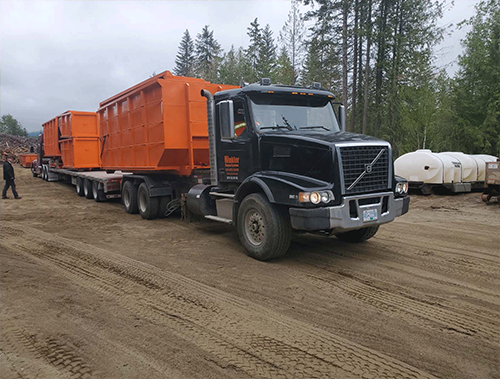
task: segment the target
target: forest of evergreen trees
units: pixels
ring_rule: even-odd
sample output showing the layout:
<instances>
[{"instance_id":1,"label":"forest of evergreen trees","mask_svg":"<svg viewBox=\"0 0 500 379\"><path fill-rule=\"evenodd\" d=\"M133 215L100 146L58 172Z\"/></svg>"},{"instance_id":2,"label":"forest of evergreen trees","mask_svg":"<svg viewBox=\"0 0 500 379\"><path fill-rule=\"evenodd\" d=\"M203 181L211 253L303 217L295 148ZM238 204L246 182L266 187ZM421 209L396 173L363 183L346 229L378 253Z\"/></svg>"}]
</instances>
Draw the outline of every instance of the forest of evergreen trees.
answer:
<instances>
[{"instance_id":1,"label":"forest of evergreen trees","mask_svg":"<svg viewBox=\"0 0 500 379\"><path fill-rule=\"evenodd\" d=\"M348 131L373 135L391 142L395 156L424 147L436 151L460 151L471 154L480 153L500 155L500 0L483 0L476 6L475 13L456 27L466 24L471 27L463 42L464 51L458 60L459 68L453 78L435 65L435 48L447 31L437 24L443 12L444 0L301 0L292 0L288 18L278 35L274 36L270 25L260 25L257 17L246 29L250 42L247 47L233 47L225 53L207 24L194 40L187 29L180 43L173 73L177 75L199 77L215 83L239 85L258 81L261 77L270 77L274 83L309 86L314 80L333 92L348 108ZM308 5L306 13L301 12L300 3Z\"/></svg>"}]
</instances>

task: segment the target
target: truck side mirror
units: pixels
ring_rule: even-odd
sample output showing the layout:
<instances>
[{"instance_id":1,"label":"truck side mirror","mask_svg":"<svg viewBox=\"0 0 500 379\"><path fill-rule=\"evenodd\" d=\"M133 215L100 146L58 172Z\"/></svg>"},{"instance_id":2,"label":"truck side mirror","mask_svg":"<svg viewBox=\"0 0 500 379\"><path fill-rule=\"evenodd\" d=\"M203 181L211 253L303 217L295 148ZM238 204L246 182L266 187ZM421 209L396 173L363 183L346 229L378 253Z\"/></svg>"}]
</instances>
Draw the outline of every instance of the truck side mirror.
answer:
<instances>
[{"instance_id":1,"label":"truck side mirror","mask_svg":"<svg viewBox=\"0 0 500 379\"><path fill-rule=\"evenodd\" d=\"M340 127L341 131L345 131L346 123L346 119L345 106L341 105L340 107L339 105L339 117Z\"/></svg>"},{"instance_id":2,"label":"truck side mirror","mask_svg":"<svg viewBox=\"0 0 500 379\"><path fill-rule=\"evenodd\" d=\"M221 139L235 139L234 111L233 100L226 100L220 102L217 104L219 117L219 121L221 134Z\"/></svg>"}]
</instances>

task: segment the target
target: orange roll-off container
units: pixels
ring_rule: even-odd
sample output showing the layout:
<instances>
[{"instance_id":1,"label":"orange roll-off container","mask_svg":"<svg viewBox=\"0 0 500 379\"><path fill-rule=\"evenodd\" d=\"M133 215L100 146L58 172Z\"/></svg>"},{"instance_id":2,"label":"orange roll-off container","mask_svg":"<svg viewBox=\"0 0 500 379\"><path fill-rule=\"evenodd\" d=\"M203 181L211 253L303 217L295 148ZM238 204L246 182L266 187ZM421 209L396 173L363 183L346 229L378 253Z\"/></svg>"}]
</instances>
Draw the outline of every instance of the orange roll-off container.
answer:
<instances>
[{"instance_id":1,"label":"orange roll-off container","mask_svg":"<svg viewBox=\"0 0 500 379\"><path fill-rule=\"evenodd\" d=\"M218 91L237 87L210 83L202 79L174 76L170 72L165 71L100 103L98 112L102 149L101 165L104 170L119 170L133 172L152 172L167 171L179 175L190 175L194 169L209 167L209 157L206 100L200 93L202 88L214 93Z\"/></svg>"},{"instance_id":2,"label":"orange roll-off container","mask_svg":"<svg viewBox=\"0 0 500 379\"><path fill-rule=\"evenodd\" d=\"M59 146L59 134L60 134L58 126L58 118L56 117L42 124L43 128L44 156L56 158L61 156L61 152Z\"/></svg>"},{"instance_id":3,"label":"orange roll-off container","mask_svg":"<svg viewBox=\"0 0 500 379\"><path fill-rule=\"evenodd\" d=\"M100 168L100 141L98 137L74 137L66 139L60 139L60 145L62 157L63 168L82 170L86 170L94 168Z\"/></svg>"},{"instance_id":4,"label":"orange roll-off container","mask_svg":"<svg viewBox=\"0 0 500 379\"><path fill-rule=\"evenodd\" d=\"M58 117L58 123L61 136L59 142L63 166L64 168L84 170L95 168L100 168L100 141L98 127L98 120L96 112L68 111Z\"/></svg>"},{"instance_id":5,"label":"orange roll-off container","mask_svg":"<svg viewBox=\"0 0 500 379\"><path fill-rule=\"evenodd\" d=\"M68 111L58 116L58 124L61 138L72 137L99 137L98 125L96 112Z\"/></svg>"},{"instance_id":6,"label":"orange roll-off container","mask_svg":"<svg viewBox=\"0 0 500 379\"><path fill-rule=\"evenodd\" d=\"M96 168L100 168L100 140L98 128L97 116L96 112L67 111L44 124L44 150L45 156L57 158L60 157L63 168L86 170Z\"/></svg>"},{"instance_id":7,"label":"orange roll-off container","mask_svg":"<svg viewBox=\"0 0 500 379\"><path fill-rule=\"evenodd\" d=\"M22 167L31 167L31 163L36 159L37 159L37 154L20 154L19 157L20 163Z\"/></svg>"}]
</instances>

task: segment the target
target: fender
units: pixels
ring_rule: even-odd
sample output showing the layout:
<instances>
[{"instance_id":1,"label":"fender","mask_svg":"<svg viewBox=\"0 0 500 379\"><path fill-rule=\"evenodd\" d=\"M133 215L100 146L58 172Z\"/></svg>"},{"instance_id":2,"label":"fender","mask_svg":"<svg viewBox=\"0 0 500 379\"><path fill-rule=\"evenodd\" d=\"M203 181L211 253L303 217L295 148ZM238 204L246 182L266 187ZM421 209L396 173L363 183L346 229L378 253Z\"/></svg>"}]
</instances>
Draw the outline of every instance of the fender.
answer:
<instances>
[{"instance_id":1,"label":"fender","mask_svg":"<svg viewBox=\"0 0 500 379\"><path fill-rule=\"evenodd\" d=\"M241 202L245 196L251 193L258 192L264 192L270 203L294 206L298 205L298 192L310 191L332 190L333 184L300 175L282 172L270 171L258 172L246 178L244 182L239 187L235 195L235 199L237 203Z\"/></svg>"},{"instance_id":2,"label":"fender","mask_svg":"<svg viewBox=\"0 0 500 379\"><path fill-rule=\"evenodd\" d=\"M121 183L121 190L123 189L123 185L126 180L133 180L137 185L141 182L145 182L148 188L150 196L151 197L167 196L172 195L172 191L171 184L167 181L159 177L155 177L148 175L141 175L132 174L128 175L124 175L123 179Z\"/></svg>"}]
</instances>

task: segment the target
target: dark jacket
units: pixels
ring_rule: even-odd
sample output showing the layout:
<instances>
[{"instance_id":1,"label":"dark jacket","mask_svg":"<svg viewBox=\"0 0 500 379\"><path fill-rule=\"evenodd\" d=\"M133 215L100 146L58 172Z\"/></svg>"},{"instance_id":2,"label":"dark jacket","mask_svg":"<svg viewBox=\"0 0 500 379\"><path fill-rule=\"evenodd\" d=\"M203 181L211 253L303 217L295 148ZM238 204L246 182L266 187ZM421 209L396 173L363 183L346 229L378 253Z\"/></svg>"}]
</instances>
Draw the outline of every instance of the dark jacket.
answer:
<instances>
[{"instance_id":1,"label":"dark jacket","mask_svg":"<svg viewBox=\"0 0 500 379\"><path fill-rule=\"evenodd\" d=\"M14 170L13 166L7 161L6 160L3 164L3 176L4 180L13 180L15 179Z\"/></svg>"}]
</instances>

